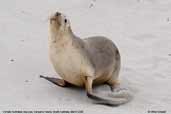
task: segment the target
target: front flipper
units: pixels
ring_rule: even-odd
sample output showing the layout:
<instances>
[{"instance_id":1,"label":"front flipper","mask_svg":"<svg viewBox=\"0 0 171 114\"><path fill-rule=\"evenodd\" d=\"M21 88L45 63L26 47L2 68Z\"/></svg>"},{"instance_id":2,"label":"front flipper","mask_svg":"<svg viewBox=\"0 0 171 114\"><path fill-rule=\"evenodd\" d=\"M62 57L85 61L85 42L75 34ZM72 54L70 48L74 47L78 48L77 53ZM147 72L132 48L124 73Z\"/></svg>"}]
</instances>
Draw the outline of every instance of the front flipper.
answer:
<instances>
[{"instance_id":1,"label":"front flipper","mask_svg":"<svg viewBox=\"0 0 171 114\"><path fill-rule=\"evenodd\" d=\"M62 79L50 77L47 77L40 75L40 78L43 78L51 82L56 85L60 86L61 87L67 87L71 85L71 84Z\"/></svg>"}]
</instances>

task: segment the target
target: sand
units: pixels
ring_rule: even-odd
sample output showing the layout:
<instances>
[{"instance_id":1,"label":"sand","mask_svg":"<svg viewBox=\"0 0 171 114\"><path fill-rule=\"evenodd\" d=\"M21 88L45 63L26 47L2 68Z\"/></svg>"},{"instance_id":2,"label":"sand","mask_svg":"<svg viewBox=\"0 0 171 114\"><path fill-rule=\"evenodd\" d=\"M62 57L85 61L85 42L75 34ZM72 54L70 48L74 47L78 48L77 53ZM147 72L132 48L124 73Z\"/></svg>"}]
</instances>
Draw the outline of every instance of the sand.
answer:
<instances>
[{"instance_id":1,"label":"sand","mask_svg":"<svg viewBox=\"0 0 171 114\"><path fill-rule=\"evenodd\" d=\"M38 110L42 111L65 110L69 110L82 111L86 114L146 114L150 111L163 111L167 114L171 114L171 31L171 0L89 0L9 0L0 0L0 69L0 111L15 110L35 111ZM111 107L93 104L87 97L84 89L74 88L64 88L58 87L47 81L39 78L39 74L54 77L59 77L55 72L48 58L48 46L47 40L48 34L47 29L48 21L48 17L51 13L59 11L67 15L71 22L71 25L74 33L82 38L95 35L101 35L109 37L118 47L120 51L122 59L122 65L120 75L121 85L128 88L134 95L134 99L130 102L124 105L117 107ZM96 89L109 90L108 86L103 86Z\"/></svg>"}]
</instances>

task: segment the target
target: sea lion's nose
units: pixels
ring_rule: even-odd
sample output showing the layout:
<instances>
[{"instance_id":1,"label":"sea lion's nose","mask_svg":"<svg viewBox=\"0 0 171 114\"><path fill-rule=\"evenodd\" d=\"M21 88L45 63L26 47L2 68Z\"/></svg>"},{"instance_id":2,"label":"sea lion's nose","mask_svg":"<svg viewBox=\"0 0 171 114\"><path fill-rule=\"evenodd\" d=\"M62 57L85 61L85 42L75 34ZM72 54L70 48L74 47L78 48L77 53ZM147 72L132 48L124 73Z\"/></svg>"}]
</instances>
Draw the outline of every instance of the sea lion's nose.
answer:
<instances>
[{"instance_id":1,"label":"sea lion's nose","mask_svg":"<svg viewBox=\"0 0 171 114\"><path fill-rule=\"evenodd\" d=\"M60 16L62 14L58 12L57 13L56 11L55 16Z\"/></svg>"}]
</instances>

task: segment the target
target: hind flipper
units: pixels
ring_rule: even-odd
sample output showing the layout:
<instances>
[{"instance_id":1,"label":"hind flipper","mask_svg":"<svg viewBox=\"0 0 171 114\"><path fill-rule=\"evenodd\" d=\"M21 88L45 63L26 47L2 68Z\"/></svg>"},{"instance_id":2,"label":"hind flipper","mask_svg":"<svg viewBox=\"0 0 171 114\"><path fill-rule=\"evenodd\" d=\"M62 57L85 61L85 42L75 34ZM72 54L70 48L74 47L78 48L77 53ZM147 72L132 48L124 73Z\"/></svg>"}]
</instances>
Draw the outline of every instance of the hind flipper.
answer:
<instances>
[{"instance_id":1,"label":"hind flipper","mask_svg":"<svg viewBox=\"0 0 171 114\"><path fill-rule=\"evenodd\" d=\"M47 77L40 75L40 78L43 78L49 81L58 86L63 87L67 87L71 85L71 84L62 79L50 77Z\"/></svg>"},{"instance_id":2,"label":"hind flipper","mask_svg":"<svg viewBox=\"0 0 171 114\"><path fill-rule=\"evenodd\" d=\"M111 80L107 82L106 81L107 86L108 84L112 92L117 91L117 90L120 86L120 84L118 80Z\"/></svg>"},{"instance_id":3,"label":"hind flipper","mask_svg":"<svg viewBox=\"0 0 171 114\"><path fill-rule=\"evenodd\" d=\"M92 88L93 82L93 81L92 77L86 77L85 86L85 87L87 94L88 98L92 99L94 104L99 104L111 106L118 106L118 104L113 103L108 99L102 97L93 92L93 86Z\"/></svg>"}]
</instances>

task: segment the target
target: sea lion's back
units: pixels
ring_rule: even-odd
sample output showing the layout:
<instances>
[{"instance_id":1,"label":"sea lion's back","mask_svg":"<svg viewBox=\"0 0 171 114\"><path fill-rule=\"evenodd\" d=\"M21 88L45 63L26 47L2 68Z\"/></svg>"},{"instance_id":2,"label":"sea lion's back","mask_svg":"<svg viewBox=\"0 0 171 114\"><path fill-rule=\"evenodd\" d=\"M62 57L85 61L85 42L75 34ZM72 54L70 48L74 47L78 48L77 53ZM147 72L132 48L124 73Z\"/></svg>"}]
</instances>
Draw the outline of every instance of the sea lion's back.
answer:
<instances>
[{"instance_id":1,"label":"sea lion's back","mask_svg":"<svg viewBox=\"0 0 171 114\"><path fill-rule=\"evenodd\" d=\"M96 71L101 71L101 70L105 71L106 70L110 70L110 68L114 69L113 68L115 64L117 53L119 52L115 44L109 39L105 37L101 36L94 36L96 37L91 37L84 39L85 42L87 47L86 47L90 57L95 67L96 67Z\"/></svg>"}]
</instances>

